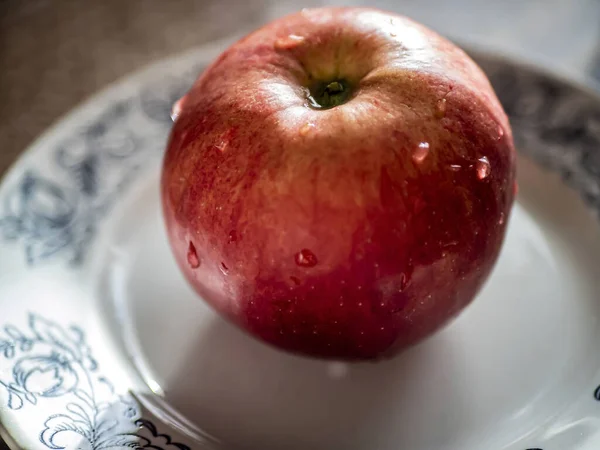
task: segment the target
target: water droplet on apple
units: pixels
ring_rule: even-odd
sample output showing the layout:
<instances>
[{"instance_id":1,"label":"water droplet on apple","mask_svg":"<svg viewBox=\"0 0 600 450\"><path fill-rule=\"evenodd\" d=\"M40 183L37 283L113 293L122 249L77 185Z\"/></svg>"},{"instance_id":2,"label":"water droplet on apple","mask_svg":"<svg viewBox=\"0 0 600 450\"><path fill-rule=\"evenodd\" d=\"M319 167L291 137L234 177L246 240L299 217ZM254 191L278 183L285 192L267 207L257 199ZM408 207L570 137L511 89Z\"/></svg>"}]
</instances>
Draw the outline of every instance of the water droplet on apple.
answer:
<instances>
[{"instance_id":1,"label":"water droplet on apple","mask_svg":"<svg viewBox=\"0 0 600 450\"><path fill-rule=\"evenodd\" d=\"M447 102L446 98L443 98L438 101L436 105L436 109L435 113L436 117L441 119L441 118L445 117L446 114Z\"/></svg>"},{"instance_id":2,"label":"water droplet on apple","mask_svg":"<svg viewBox=\"0 0 600 450\"><path fill-rule=\"evenodd\" d=\"M180 115L181 113L184 96L174 103L171 111L170 116L172 121L175 122Z\"/></svg>"},{"instance_id":3,"label":"water droplet on apple","mask_svg":"<svg viewBox=\"0 0 600 450\"><path fill-rule=\"evenodd\" d=\"M300 129L300 135L305 136L309 133L315 129L316 129L316 125L312 123L305 123Z\"/></svg>"},{"instance_id":4,"label":"water droplet on apple","mask_svg":"<svg viewBox=\"0 0 600 450\"><path fill-rule=\"evenodd\" d=\"M498 140L501 140L505 133L503 127L500 125L498 125Z\"/></svg>"},{"instance_id":5,"label":"water droplet on apple","mask_svg":"<svg viewBox=\"0 0 600 450\"><path fill-rule=\"evenodd\" d=\"M200 265L200 260L197 254L197 253L196 249L194 245L190 240L187 253L187 259L188 263L192 269L197 269Z\"/></svg>"},{"instance_id":6,"label":"water droplet on apple","mask_svg":"<svg viewBox=\"0 0 600 450\"><path fill-rule=\"evenodd\" d=\"M501 225L503 225L505 220L505 214L502 212L501 211L499 218L498 224Z\"/></svg>"},{"instance_id":7,"label":"water droplet on apple","mask_svg":"<svg viewBox=\"0 0 600 450\"><path fill-rule=\"evenodd\" d=\"M415 163L419 164L423 162L427 156L429 152L430 147L429 143L425 142L421 142L413 153L412 158Z\"/></svg>"},{"instance_id":8,"label":"water droplet on apple","mask_svg":"<svg viewBox=\"0 0 600 450\"><path fill-rule=\"evenodd\" d=\"M316 255L312 251L308 249L303 249L295 255L295 261L298 266L307 267L315 267L318 262Z\"/></svg>"},{"instance_id":9,"label":"water droplet on apple","mask_svg":"<svg viewBox=\"0 0 600 450\"><path fill-rule=\"evenodd\" d=\"M461 167L463 166L455 164L451 164L449 167L451 168L449 169L455 172L459 171L463 168Z\"/></svg>"},{"instance_id":10,"label":"water droplet on apple","mask_svg":"<svg viewBox=\"0 0 600 450\"><path fill-rule=\"evenodd\" d=\"M477 179L482 180L488 177L491 171L490 163L489 162L486 156L480 158L475 165L476 174L477 174Z\"/></svg>"},{"instance_id":11,"label":"water droplet on apple","mask_svg":"<svg viewBox=\"0 0 600 450\"><path fill-rule=\"evenodd\" d=\"M408 283L408 277L403 273L401 273L400 278L400 292L404 291Z\"/></svg>"},{"instance_id":12,"label":"water droplet on apple","mask_svg":"<svg viewBox=\"0 0 600 450\"><path fill-rule=\"evenodd\" d=\"M230 144L226 141L224 140L220 140L222 141L215 145L216 149L222 153L224 153L227 149L229 145Z\"/></svg>"},{"instance_id":13,"label":"water droplet on apple","mask_svg":"<svg viewBox=\"0 0 600 450\"><path fill-rule=\"evenodd\" d=\"M337 362L333 362L328 364L327 371L328 376L333 379L339 379L343 378L347 375L349 371L349 367L347 363Z\"/></svg>"},{"instance_id":14,"label":"water droplet on apple","mask_svg":"<svg viewBox=\"0 0 600 450\"><path fill-rule=\"evenodd\" d=\"M293 34L291 34L286 37L280 38L276 40L275 45L275 50L289 50L294 48L301 44L305 41L304 37Z\"/></svg>"},{"instance_id":15,"label":"water droplet on apple","mask_svg":"<svg viewBox=\"0 0 600 450\"><path fill-rule=\"evenodd\" d=\"M227 265L223 262L221 262L220 267L219 267L221 272L225 275L228 275L229 271L229 269Z\"/></svg>"},{"instance_id":16,"label":"water droplet on apple","mask_svg":"<svg viewBox=\"0 0 600 450\"><path fill-rule=\"evenodd\" d=\"M237 234L236 230L231 230L228 237L228 242L231 243L236 242L237 240Z\"/></svg>"}]
</instances>

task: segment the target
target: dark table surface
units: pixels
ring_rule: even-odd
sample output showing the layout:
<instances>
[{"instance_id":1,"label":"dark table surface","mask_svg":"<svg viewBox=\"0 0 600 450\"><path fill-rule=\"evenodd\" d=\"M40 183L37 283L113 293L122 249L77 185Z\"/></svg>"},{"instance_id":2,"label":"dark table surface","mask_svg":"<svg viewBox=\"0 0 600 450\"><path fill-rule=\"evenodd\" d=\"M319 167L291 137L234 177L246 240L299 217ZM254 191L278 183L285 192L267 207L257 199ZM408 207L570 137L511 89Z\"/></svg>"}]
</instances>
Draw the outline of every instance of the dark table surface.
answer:
<instances>
[{"instance_id":1,"label":"dark table surface","mask_svg":"<svg viewBox=\"0 0 600 450\"><path fill-rule=\"evenodd\" d=\"M236 0L179 0L175 2L159 0L89 0L84 1L62 0L0 0L0 175L33 140L61 116L106 85L146 64L211 40L231 35L241 29L255 26L263 19L265 9L271 0L255 0L240 2Z\"/></svg>"}]
</instances>

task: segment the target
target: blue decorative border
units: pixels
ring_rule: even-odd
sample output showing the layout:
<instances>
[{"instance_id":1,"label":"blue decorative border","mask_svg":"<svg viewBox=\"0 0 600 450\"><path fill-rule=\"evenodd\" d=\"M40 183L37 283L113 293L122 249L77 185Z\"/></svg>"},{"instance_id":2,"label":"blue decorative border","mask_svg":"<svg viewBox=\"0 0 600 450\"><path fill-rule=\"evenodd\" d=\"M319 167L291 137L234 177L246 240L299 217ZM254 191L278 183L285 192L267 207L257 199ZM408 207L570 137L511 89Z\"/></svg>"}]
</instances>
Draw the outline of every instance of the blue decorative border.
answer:
<instances>
[{"instance_id":1,"label":"blue decorative border","mask_svg":"<svg viewBox=\"0 0 600 450\"><path fill-rule=\"evenodd\" d=\"M532 68L511 65L492 57L479 55L476 59L488 76L510 120L517 148L533 158L542 165L560 174L564 181L578 191L584 200L599 217L600 215L600 93L594 96L566 83L561 82L549 75L545 75ZM594 398L600 402L600 385L594 392ZM537 447L527 450L543 450Z\"/></svg>"},{"instance_id":2,"label":"blue decorative border","mask_svg":"<svg viewBox=\"0 0 600 450\"><path fill-rule=\"evenodd\" d=\"M27 327L23 330L13 325L5 325L0 331L0 367L10 373L10 378L0 379L0 387L6 391L8 396L6 406L15 411L36 405L45 400L60 398L64 403L63 411L49 416L45 421L39 434L39 441L49 449L64 449L65 435L76 436L86 442L91 450L107 450L121 447L138 448L191 450L188 446L172 441L169 435L159 433L155 425L149 420L140 418L140 408L130 395L117 395L110 381L99 373L99 367L86 341L83 330L75 326L65 328L36 314L30 314ZM147 429L151 436L144 436L140 429Z\"/></svg>"},{"instance_id":3,"label":"blue decorative border","mask_svg":"<svg viewBox=\"0 0 600 450\"><path fill-rule=\"evenodd\" d=\"M63 141L49 152L51 158L49 170L30 169L23 174L18 182L2 200L0 207L0 237L7 241L18 242L24 247L26 263L31 266L60 257L74 267L81 265L104 217L135 178L140 169L151 159L161 155L171 125L170 114L172 104L185 92L191 81L183 78L162 80L161 86L150 86L134 97L115 102L86 127Z\"/></svg>"},{"instance_id":4,"label":"blue decorative border","mask_svg":"<svg viewBox=\"0 0 600 450\"><path fill-rule=\"evenodd\" d=\"M179 443L173 442L169 435L159 433L155 425L150 421L143 419L137 419L136 425L149 431L151 435L151 439L139 436L135 436L141 440L137 444L139 448L144 449L163 450L163 447L158 447L158 440L162 441L162 445L179 450L191 450L189 446Z\"/></svg>"},{"instance_id":5,"label":"blue decorative border","mask_svg":"<svg viewBox=\"0 0 600 450\"><path fill-rule=\"evenodd\" d=\"M202 67L194 66L188 73L176 78L161 79L159 84L147 86L140 92L111 104L82 129L65 139L41 157L50 156L47 166L31 165L0 201L0 239L22 245L26 264L33 266L52 261L64 261L73 269L83 264L103 219L148 161L161 155L171 124L170 116L171 106L187 89ZM98 366L85 339L85 332L77 326L66 328L37 314L30 314L27 327L23 330L11 324L0 328L0 367L8 376L0 377L0 390L7 393L6 407L16 412L31 407L41 407L41 403L55 413L39 424L39 441L49 449L62 449L66 438L82 439L93 450L124 448L167 450L190 450L189 446L173 441L170 435L160 433L152 421L141 417L140 408L131 395L117 395L110 381L99 373Z\"/></svg>"},{"instance_id":6,"label":"blue decorative border","mask_svg":"<svg viewBox=\"0 0 600 450\"><path fill-rule=\"evenodd\" d=\"M487 74L511 122L516 146L522 152L533 158L538 163L561 175L564 181L578 191L583 199L595 213L600 214L600 92L594 95L568 83L562 82L533 68L508 64L496 58L479 55L476 59Z\"/></svg>"},{"instance_id":7,"label":"blue decorative border","mask_svg":"<svg viewBox=\"0 0 600 450\"><path fill-rule=\"evenodd\" d=\"M89 245L97 231L98 223L133 178L141 163L136 158L141 150L139 140L133 132L122 126L132 107L131 102L123 101L115 105L84 131L60 144L52 153L53 179L32 170L27 171L4 199L4 212L0 219L0 234L7 240L21 242L24 247L27 264L32 265L62 255L71 265L76 266L82 263ZM108 171L118 175L116 179L107 177Z\"/></svg>"}]
</instances>

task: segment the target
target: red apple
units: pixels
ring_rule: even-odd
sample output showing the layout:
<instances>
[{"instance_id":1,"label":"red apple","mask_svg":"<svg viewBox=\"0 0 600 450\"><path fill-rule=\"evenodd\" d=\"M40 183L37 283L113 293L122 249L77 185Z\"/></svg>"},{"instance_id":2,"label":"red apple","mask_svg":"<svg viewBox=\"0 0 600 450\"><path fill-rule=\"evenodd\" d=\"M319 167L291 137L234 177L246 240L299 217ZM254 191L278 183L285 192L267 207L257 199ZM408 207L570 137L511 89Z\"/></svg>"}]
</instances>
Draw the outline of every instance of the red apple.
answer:
<instances>
[{"instance_id":1,"label":"red apple","mask_svg":"<svg viewBox=\"0 0 600 450\"><path fill-rule=\"evenodd\" d=\"M430 30L402 16L371 9L329 8L306 10L271 23L232 45L204 72L181 102L165 156L162 179L162 199L171 246L183 273L202 298L245 331L281 349L317 357L352 360L386 358L434 333L470 303L492 270L502 244L514 194L515 152L508 120L484 74L463 51Z\"/></svg>"}]
</instances>

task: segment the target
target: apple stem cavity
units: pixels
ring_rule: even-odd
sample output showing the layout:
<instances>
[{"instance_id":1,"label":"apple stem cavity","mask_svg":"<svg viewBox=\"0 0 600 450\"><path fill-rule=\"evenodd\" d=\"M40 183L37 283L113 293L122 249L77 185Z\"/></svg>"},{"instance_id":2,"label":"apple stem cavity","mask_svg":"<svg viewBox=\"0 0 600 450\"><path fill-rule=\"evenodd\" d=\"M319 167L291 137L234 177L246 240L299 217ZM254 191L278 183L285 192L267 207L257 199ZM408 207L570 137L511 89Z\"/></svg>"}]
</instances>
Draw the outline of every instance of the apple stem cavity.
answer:
<instances>
[{"instance_id":1,"label":"apple stem cavity","mask_svg":"<svg viewBox=\"0 0 600 450\"><path fill-rule=\"evenodd\" d=\"M316 109L329 109L338 106L347 102L351 94L351 90L346 81L342 80L333 80L335 81L321 83L317 84L314 88L309 91L308 98L310 106Z\"/></svg>"}]
</instances>

